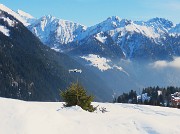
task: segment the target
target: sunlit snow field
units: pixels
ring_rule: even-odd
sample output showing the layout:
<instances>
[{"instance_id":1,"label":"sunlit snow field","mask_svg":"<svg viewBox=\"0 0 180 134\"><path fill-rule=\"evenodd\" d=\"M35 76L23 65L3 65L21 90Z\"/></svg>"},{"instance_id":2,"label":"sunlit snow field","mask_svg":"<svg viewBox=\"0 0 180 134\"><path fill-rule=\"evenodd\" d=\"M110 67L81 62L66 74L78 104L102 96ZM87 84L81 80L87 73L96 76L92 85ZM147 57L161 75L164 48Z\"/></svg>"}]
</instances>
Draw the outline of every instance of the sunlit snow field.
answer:
<instances>
[{"instance_id":1,"label":"sunlit snow field","mask_svg":"<svg viewBox=\"0 0 180 134\"><path fill-rule=\"evenodd\" d=\"M147 134L180 134L180 110L178 109L149 106L138 105L124 104L96 103L93 103L94 106L98 106L98 108L105 107L108 112L104 113L100 112L99 110L93 113L86 112L79 107L63 108L63 103L57 102L47 102L49 103L41 102L27 102L16 100L0 98L0 134Z\"/></svg>"}]
</instances>

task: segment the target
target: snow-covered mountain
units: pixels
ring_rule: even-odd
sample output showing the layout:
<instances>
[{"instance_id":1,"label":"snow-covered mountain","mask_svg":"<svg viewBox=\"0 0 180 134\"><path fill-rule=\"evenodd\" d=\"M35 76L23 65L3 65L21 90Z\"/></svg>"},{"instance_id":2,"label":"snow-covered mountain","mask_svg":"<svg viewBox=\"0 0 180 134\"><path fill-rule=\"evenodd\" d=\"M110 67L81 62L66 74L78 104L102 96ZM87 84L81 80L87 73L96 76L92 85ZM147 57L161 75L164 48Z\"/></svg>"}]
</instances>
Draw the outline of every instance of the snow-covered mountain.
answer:
<instances>
[{"instance_id":1,"label":"snow-covered mountain","mask_svg":"<svg viewBox=\"0 0 180 134\"><path fill-rule=\"evenodd\" d=\"M5 11L6 12L14 17L26 26L30 25L32 23L30 22L34 22L32 20L36 19L35 18L29 14L24 12L25 11L19 10L16 12L14 11L2 4L0 4L0 9L1 11Z\"/></svg>"},{"instance_id":2,"label":"snow-covered mountain","mask_svg":"<svg viewBox=\"0 0 180 134\"><path fill-rule=\"evenodd\" d=\"M156 18L151 19L146 22L140 21L138 22L137 20L135 23L149 27L152 27L154 31L154 32L159 33L168 33L169 30L173 27L173 23L170 21L166 19L162 18L160 18L156 17Z\"/></svg>"},{"instance_id":3,"label":"snow-covered mountain","mask_svg":"<svg viewBox=\"0 0 180 134\"><path fill-rule=\"evenodd\" d=\"M106 18L108 19L94 26L87 28L86 32L85 30L85 35L81 35L84 37L88 35L88 36L104 32L106 32L111 36L115 38L117 38L113 36L116 35L118 33L122 32L124 36L127 32L135 32L140 33L150 38L157 38L161 35L159 34L167 33L169 29L173 26L172 22L169 21L165 19L161 18L156 18L150 19L150 20L146 22L140 21L136 21L134 22L130 20L125 19L121 19L117 16L113 16L108 18Z\"/></svg>"},{"instance_id":4,"label":"snow-covered mountain","mask_svg":"<svg viewBox=\"0 0 180 134\"><path fill-rule=\"evenodd\" d=\"M85 29L86 31L86 27L77 23L74 23L69 21L58 19L50 15L46 15L48 16L44 16L37 20L29 26L29 28L36 36L40 38L43 43L53 48L57 48L61 45L63 45L74 41L75 37L76 39L78 35L80 35Z\"/></svg>"},{"instance_id":5,"label":"snow-covered mountain","mask_svg":"<svg viewBox=\"0 0 180 134\"><path fill-rule=\"evenodd\" d=\"M59 93L59 89L65 89L69 84L69 83L77 81L77 76L81 83L88 91L90 93L94 94L96 100L111 100L111 96L112 92L107 86L101 87L99 83L104 83L95 73L88 70L82 65L77 62L65 54L55 52L45 45L16 18L13 16L18 15L14 12L5 12L4 10L0 10L0 84L0 96L3 97L20 99L25 100L55 101L60 99ZM79 76L78 74L74 73L69 73L69 69L73 69L75 68L82 69L83 73Z\"/></svg>"},{"instance_id":6,"label":"snow-covered mountain","mask_svg":"<svg viewBox=\"0 0 180 134\"><path fill-rule=\"evenodd\" d=\"M50 15L44 16L38 19L36 19L31 15L23 11L19 10L15 12L1 4L0 9L7 12L16 18L20 21L32 31L44 44L49 46L53 49L58 50L62 52L67 52L71 54L75 54L81 56L85 55L94 54L99 55L105 57L114 58L142 60L148 59L149 60L168 60L173 58L173 56L180 56L179 46L180 48L180 24L175 25L170 21L163 18L154 18L147 21L135 21L124 19L122 19L117 16L113 16L108 18L104 21L100 23L93 26L87 27L83 25L69 21L65 20L59 19Z\"/></svg>"},{"instance_id":7,"label":"snow-covered mountain","mask_svg":"<svg viewBox=\"0 0 180 134\"><path fill-rule=\"evenodd\" d=\"M90 70L95 73L91 75L90 79L93 81L94 74L98 75L96 83L100 77L111 89L121 93L126 90L137 89L149 86L153 86L157 85L162 86L167 86L171 85L176 86L180 86L179 75L180 71L178 66L179 62L176 57L180 57L180 24L175 25L169 20L161 18L154 18L147 21L135 21L124 19L114 16L108 18L102 22L93 26L87 27L83 25L69 21L56 18L50 15L44 16L38 19L34 18L29 14L19 10L20 11L15 12L0 4L0 9L9 13L22 23L46 45L56 50L67 54L77 61L87 70ZM9 18L5 18L9 24L0 26L0 30L4 35L9 36L11 35L11 28L15 23ZM98 94L103 93L97 91Z\"/></svg>"},{"instance_id":8,"label":"snow-covered mountain","mask_svg":"<svg viewBox=\"0 0 180 134\"><path fill-rule=\"evenodd\" d=\"M17 14L26 22L26 26L28 26L32 24L32 22L33 24L36 19L37 18L35 18L31 15L30 14L18 9Z\"/></svg>"},{"instance_id":9,"label":"snow-covered mountain","mask_svg":"<svg viewBox=\"0 0 180 134\"><path fill-rule=\"evenodd\" d=\"M169 32L173 34L180 35L180 24L177 24L176 26L169 30Z\"/></svg>"},{"instance_id":10,"label":"snow-covered mountain","mask_svg":"<svg viewBox=\"0 0 180 134\"><path fill-rule=\"evenodd\" d=\"M82 55L94 54L106 57L114 58L137 59L143 59L147 58L151 60L163 59L172 59L173 56L179 56L179 52L171 49L173 45L177 49L180 45L179 41L180 37L177 33L179 32L179 25L174 25L171 21L161 18L154 18L147 21L133 21L125 19L121 19L117 16L113 16L108 18L104 21L96 25L89 27L84 26L79 24L68 21L63 20L50 16L45 16L32 23L29 28L36 36L40 38L43 43L53 48L74 54L84 56ZM172 36L172 32L176 34L176 36ZM169 40L172 40L170 45Z\"/></svg>"}]
</instances>

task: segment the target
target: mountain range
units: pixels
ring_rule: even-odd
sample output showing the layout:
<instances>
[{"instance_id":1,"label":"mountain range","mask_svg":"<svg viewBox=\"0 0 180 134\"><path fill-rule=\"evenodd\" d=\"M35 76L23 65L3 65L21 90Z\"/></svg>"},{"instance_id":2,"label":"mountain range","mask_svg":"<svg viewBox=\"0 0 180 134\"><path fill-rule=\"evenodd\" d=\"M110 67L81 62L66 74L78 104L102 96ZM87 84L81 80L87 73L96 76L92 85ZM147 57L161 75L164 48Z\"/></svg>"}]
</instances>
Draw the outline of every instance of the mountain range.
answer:
<instances>
[{"instance_id":1,"label":"mountain range","mask_svg":"<svg viewBox=\"0 0 180 134\"><path fill-rule=\"evenodd\" d=\"M106 84L100 86L100 85L96 83L104 83L104 81L102 80L92 72L86 69L80 64L65 54L57 52L42 44L43 43L26 28L29 24L28 22L30 19L25 17L28 14L19 10L17 13L8 8L3 5L0 5L0 86L0 96L5 97L25 100L38 101L56 101L60 100L60 90L66 89L71 82L77 82L77 79L87 89L90 94L95 94L95 100L100 101L106 100L110 100L112 92ZM75 68L79 68L83 70L83 74L69 73L69 69L73 69ZM21 12L21 15L17 14ZM22 18L23 14L25 18Z\"/></svg>"},{"instance_id":2,"label":"mountain range","mask_svg":"<svg viewBox=\"0 0 180 134\"><path fill-rule=\"evenodd\" d=\"M101 99L109 94L112 95L112 90L114 94L123 92L127 90L134 89L138 90L146 86L171 86L169 85L180 86L179 74L180 74L179 64L180 48L180 24L173 24L173 22L163 18L154 18L147 21L134 21L120 18L117 16L110 17L96 25L88 27L74 22L56 18L50 15L44 16L38 19L23 11L19 10L16 12L0 4L0 9L10 14L34 34L48 49L50 48L56 51L60 55L65 55L70 59L62 59L56 60L56 62L73 60L76 64L72 67L70 62L68 67L64 64L60 64L67 70L67 68L76 68L78 67L86 70L82 79L90 80L92 84L88 85L87 87L95 88L93 92ZM4 27L0 27L3 34L8 35L8 29L4 29ZM2 20L9 22L7 18ZM86 71L90 71L86 75Z\"/></svg>"},{"instance_id":3,"label":"mountain range","mask_svg":"<svg viewBox=\"0 0 180 134\"><path fill-rule=\"evenodd\" d=\"M174 25L171 21L161 18L154 18L147 21L133 21L125 19L121 19L117 16L113 16L108 18L104 21L96 25L89 27L76 23L59 19L48 15L34 21L28 28L45 44L49 46L54 49L61 51L59 52L71 53L80 55L89 54L97 54L104 57L112 57L116 58L146 60L147 58L150 60L171 59L175 56L180 56L179 50L180 42L179 44L180 34L180 24ZM152 49L156 47L156 50Z\"/></svg>"}]
</instances>

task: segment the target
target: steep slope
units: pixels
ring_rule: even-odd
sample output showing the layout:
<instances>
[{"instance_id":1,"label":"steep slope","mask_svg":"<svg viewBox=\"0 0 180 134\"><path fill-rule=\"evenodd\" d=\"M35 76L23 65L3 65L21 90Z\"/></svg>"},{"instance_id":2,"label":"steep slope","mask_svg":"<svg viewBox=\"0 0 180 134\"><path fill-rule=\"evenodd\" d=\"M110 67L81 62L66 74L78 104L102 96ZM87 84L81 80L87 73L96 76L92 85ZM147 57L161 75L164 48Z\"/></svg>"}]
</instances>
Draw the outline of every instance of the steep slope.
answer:
<instances>
[{"instance_id":1,"label":"steep slope","mask_svg":"<svg viewBox=\"0 0 180 134\"><path fill-rule=\"evenodd\" d=\"M0 58L1 66L0 71L1 69L1 96L21 99L28 100L56 100L57 96L58 85L65 87L67 85L67 81L65 81L66 76L61 75L65 72L62 66L58 65L57 63L52 60L53 59L47 56L51 54L53 58L57 54L53 54L53 52L46 47L42 45L43 44L17 20L5 12L1 11L1 15L0 24L6 27L9 31L9 36L3 35L5 34L0 33L1 47L1 54ZM12 21L14 25L12 26L7 23L10 23L3 18L6 18Z\"/></svg>"},{"instance_id":2,"label":"steep slope","mask_svg":"<svg viewBox=\"0 0 180 134\"><path fill-rule=\"evenodd\" d=\"M40 38L43 43L51 47L52 48L58 49L60 45L66 44L74 41L74 39L86 29L86 27L77 23L74 23L69 21L58 19L50 15L46 16L44 16L41 18L35 21L32 25L28 27L36 36Z\"/></svg>"},{"instance_id":3,"label":"steep slope","mask_svg":"<svg viewBox=\"0 0 180 134\"><path fill-rule=\"evenodd\" d=\"M72 55L83 55L94 54L106 57L112 58L116 58L136 60L148 60L152 61L166 59L164 60L169 60L173 58L173 56L179 56L179 52L174 51L173 49L177 50L180 45L178 42L180 38L178 34L178 25L174 26L172 22L168 20L161 18L154 18L147 21L133 21L125 19L121 19L117 16L113 16L108 18L104 21L96 25L90 27L86 27L82 25L68 21L61 20L51 16L44 16L30 25L28 28L45 44L56 50L66 53L67 52ZM169 44L169 40L171 40L171 44Z\"/></svg>"},{"instance_id":4,"label":"steep slope","mask_svg":"<svg viewBox=\"0 0 180 134\"><path fill-rule=\"evenodd\" d=\"M52 101L59 100L59 89L65 89L71 81L72 82L77 81L77 77L79 77L79 81L88 89L89 93L95 94L97 100L111 100L111 92L107 86L101 86L97 83L99 82L102 83L103 81L99 79L91 72L87 70L82 66L64 54L58 53L43 45L38 38L33 35L22 23L12 16L4 11L0 11L0 73L0 85L1 83L0 92L0 96L21 99L25 100L29 100ZM84 72L79 76L75 74L69 74L68 70L73 68L81 68ZM97 78L97 82L92 80L94 76L96 80ZM104 87L106 87L105 91Z\"/></svg>"},{"instance_id":5,"label":"steep slope","mask_svg":"<svg viewBox=\"0 0 180 134\"><path fill-rule=\"evenodd\" d=\"M150 65L157 61L173 61L174 57L180 56L180 37L178 33L178 23L176 26L170 21L166 19L162 18L154 18L147 21L133 21L125 19L121 19L117 16L113 16L108 18L104 21L100 23L90 27L85 28L81 32L73 33L74 37L71 41L65 42L57 43L59 41L54 38L58 34L52 34L53 41L52 41L47 38L52 44L51 46L53 49L54 45L63 52L68 54L77 61L84 65L88 69L94 72L102 79L107 83L112 90L122 93L122 92L127 90L136 89L137 91L141 88L148 86L154 86L158 85L165 86L173 85L175 86L179 86L179 69L175 68L175 69L168 68L160 70L154 68ZM37 31L38 37L43 36L46 32L40 31L42 32ZM65 36L67 32L64 30L62 38L65 39L68 38ZM29 28L32 32L33 25ZM52 22L46 21L50 23Z\"/></svg>"},{"instance_id":6,"label":"steep slope","mask_svg":"<svg viewBox=\"0 0 180 134\"><path fill-rule=\"evenodd\" d=\"M30 14L29 16L30 18L26 18L28 17L27 16L25 17L24 15L22 16L22 11L19 10L19 13L17 13L9 8L2 4L0 4L0 10L1 10L8 13L14 17L19 21L25 25L26 26L30 25L30 23L26 20L29 19L31 18L31 20L33 17L32 16L30 17ZM19 14L20 12L21 14Z\"/></svg>"},{"instance_id":7,"label":"steep slope","mask_svg":"<svg viewBox=\"0 0 180 134\"><path fill-rule=\"evenodd\" d=\"M81 39L78 41L79 45L69 53L86 54L97 54L105 57L116 58L122 58L134 60L138 61L139 60L161 60L163 59L168 60L173 58L173 56L179 56L179 53L174 52L172 48L176 49L180 46L179 42L180 36L172 36L169 32L173 27L173 23L165 19L159 18L155 18L150 20L146 22L137 22L139 21L134 22L129 20L121 19L117 17L111 17L106 20L94 26L87 28L87 30L80 35ZM168 40L172 40L170 45Z\"/></svg>"},{"instance_id":8,"label":"steep slope","mask_svg":"<svg viewBox=\"0 0 180 134\"><path fill-rule=\"evenodd\" d=\"M177 24L177 25L169 30L170 33L180 35L180 24Z\"/></svg>"},{"instance_id":9,"label":"steep slope","mask_svg":"<svg viewBox=\"0 0 180 134\"><path fill-rule=\"evenodd\" d=\"M22 19L23 20L28 24L25 24L25 26L28 26L36 21L36 18L35 18L31 15L23 11L18 9L18 11L16 12ZM23 22L22 21L22 23L23 23Z\"/></svg>"},{"instance_id":10,"label":"steep slope","mask_svg":"<svg viewBox=\"0 0 180 134\"><path fill-rule=\"evenodd\" d=\"M28 27L44 44L56 50L67 54L76 61L73 65L77 62L81 64L74 66L70 63L66 62L66 64L59 63L67 68L80 68L84 70L83 76L77 74L75 78L79 77L78 79L85 82L86 87L91 87L96 95L101 96L105 92L111 94L113 90L118 90L118 92L122 92L126 90L137 89L148 86L167 86L171 85L176 86L180 86L179 73L179 67L173 68L170 66L166 67L166 64L177 62L175 57L180 57L180 45L179 24L175 25L170 21L162 18L154 18L147 21L133 21L125 19L121 19L117 16L113 16L98 24L90 27L86 27L82 25L68 21L63 20L47 15L49 16L44 16L39 19L35 19ZM4 26L0 28L4 35L9 36L9 30ZM26 13L19 12L18 15L27 18L32 18ZM165 65L165 68L154 67L157 62L160 67ZM112 90L107 90L109 86ZM106 84L104 85L104 80ZM98 88L93 88L94 86Z\"/></svg>"}]
</instances>

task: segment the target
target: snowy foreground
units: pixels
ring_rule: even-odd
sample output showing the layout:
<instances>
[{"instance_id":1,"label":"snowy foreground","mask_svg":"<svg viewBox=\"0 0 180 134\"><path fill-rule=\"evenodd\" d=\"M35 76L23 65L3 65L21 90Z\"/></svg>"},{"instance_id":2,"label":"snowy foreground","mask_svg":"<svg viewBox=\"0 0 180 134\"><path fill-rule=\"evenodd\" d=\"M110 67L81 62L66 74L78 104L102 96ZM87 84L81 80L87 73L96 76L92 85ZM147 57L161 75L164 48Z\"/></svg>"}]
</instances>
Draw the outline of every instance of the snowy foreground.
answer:
<instances>
[{"instance_id":1,"label":"snowy foreground","mask_svg":"<svg viewBox=\"0 0 180 134\"><path fill-rule=\"evenodd\" d=\"M148 133L153 134L180 134L180 110L178 109L166 108L149 106L122 104L98 103L93 103L94 106L105 107L110 112L102 113L99 111L91 113L84 111L79 107L66 108L62 108L62 103L56 102L52 103L36 102L27 102L9 99L0 98L0 134L129 134L144 134Z\"/></svg>"}]
</instances>

